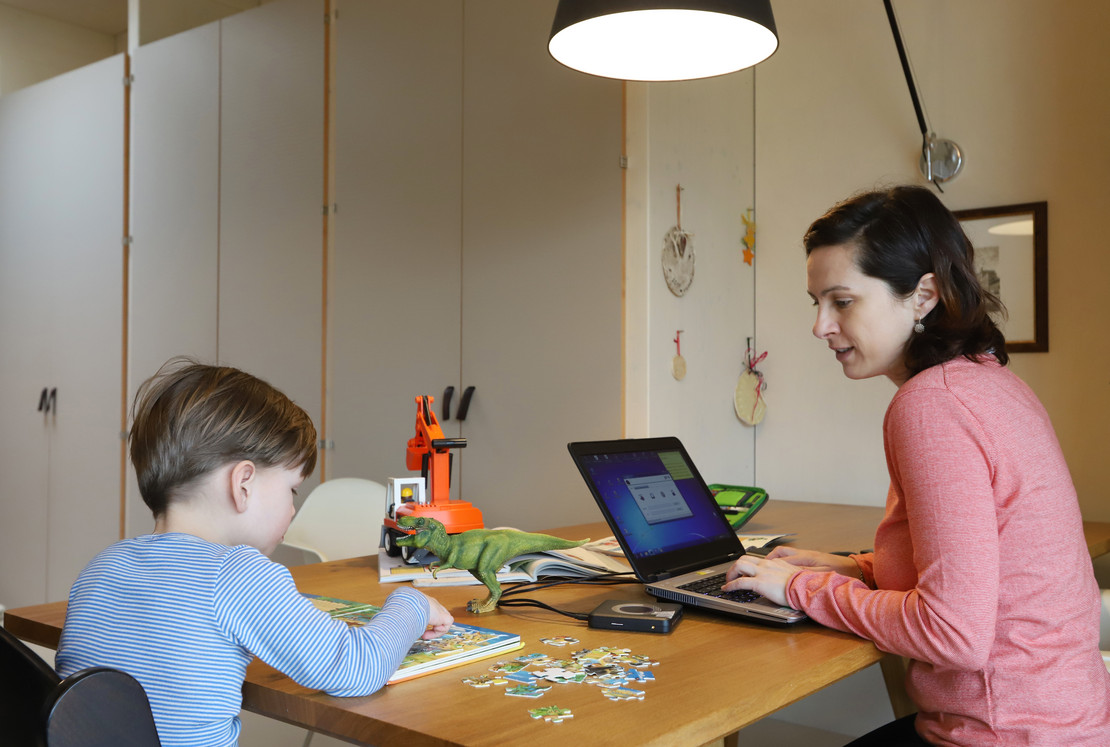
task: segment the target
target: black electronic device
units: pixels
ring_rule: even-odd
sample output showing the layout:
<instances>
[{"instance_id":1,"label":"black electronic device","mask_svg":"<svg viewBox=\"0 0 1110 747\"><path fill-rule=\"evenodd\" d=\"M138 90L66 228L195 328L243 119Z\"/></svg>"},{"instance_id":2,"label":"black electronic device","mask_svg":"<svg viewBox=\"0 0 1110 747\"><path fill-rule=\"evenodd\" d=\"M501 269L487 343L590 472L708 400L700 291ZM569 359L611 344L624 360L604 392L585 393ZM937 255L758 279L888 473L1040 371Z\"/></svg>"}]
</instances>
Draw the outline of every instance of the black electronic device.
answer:
<instances>
[{"instance_id":1,"label":"black electronic device","mask_svg":"<svg viewBox=\"0 0 1110 747\"><path fill-rule=\"evenodd\" d=\"M588 619L588 624L590 628L643 632L670 633L682 619L683 605L672 603L653 601L607 600L591 612Z\"/></svg>"}]
</instances>

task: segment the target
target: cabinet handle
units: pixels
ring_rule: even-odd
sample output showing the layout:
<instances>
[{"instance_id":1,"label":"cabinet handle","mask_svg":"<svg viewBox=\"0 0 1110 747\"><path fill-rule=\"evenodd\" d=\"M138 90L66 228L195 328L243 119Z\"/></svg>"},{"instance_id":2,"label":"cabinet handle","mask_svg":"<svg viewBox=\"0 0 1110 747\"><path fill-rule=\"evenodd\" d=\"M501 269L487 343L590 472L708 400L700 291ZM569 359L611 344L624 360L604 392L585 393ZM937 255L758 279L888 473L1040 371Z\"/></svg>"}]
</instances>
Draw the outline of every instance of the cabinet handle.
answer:
<instances>
[{"instance_id":1,"label":"cabinet handle","mask_svg":"<svg viewBox=\"0 0 1110 747\"><path fill-rule=\"evenodd\" d=\"M444 389L443 398L442 413L441 420L445 422L450 420L450 405L455 389L453 386L449 386Z\"/></svg>"},{"instance_id":2,"label":"cabinet handle","mask_svg":"<svg viewBox=\"0 0 1110 747\"><path fill-rule=\"evenodd\" d=\"M53 410L56 412L56 401L57 389L56 388L44 388L41 392L37 410L40 412L49 413Z\"/></svg>"},{"instance_id":3,"label":"cabinet handle","mask_svg":"<svg viewBox=\"0 0 1110 747\"><path fill-rule=\"evenodd\" d=\"M456 416L457 420L462 421L466 419L471 399L473 395L475 388L474 386L467 386L463 393Z\"/></svg>"}]
</instances>

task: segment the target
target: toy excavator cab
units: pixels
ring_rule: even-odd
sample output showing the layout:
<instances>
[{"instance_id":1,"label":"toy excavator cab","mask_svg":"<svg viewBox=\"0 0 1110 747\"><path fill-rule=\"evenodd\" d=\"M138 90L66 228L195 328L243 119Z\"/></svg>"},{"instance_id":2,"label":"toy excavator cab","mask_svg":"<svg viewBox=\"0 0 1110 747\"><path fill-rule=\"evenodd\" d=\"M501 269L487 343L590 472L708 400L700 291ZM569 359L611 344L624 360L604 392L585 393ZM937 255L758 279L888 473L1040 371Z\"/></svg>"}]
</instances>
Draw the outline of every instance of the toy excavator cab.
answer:
<instances>
[{"instance_id":1,"label":"toy excavator cab","mask_svg":"<svg viewBox=\"0 0 1110 747\"><path fill-rule=\"evenodd\" d=\"M450 485L452 465L452 449L466 447L465 438L446 438L431 406L435 397L426 395L416 397L417 411L414 437L407 442L406 466L409 470L420 471L421 477L389 478L387 489L387 507L382 529L381 545L391 557L401 556L407 563L419 563L426 551L397 545L395 539L415 531L402 529L397 522L402 516L433 517L443 524L449 535L484 527L480 509L465 501L450 499Z\"/></svg>"}]
</instances>

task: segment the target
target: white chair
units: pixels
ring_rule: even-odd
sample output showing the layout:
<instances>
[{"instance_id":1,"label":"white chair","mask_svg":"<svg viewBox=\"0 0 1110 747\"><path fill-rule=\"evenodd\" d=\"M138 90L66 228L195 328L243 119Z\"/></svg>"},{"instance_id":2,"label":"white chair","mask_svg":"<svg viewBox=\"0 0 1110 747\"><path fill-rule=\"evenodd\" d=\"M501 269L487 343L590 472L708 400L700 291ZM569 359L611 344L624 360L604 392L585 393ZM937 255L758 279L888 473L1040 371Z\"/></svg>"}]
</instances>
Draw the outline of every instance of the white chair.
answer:
<instances>
[{"instance_id":1,"label":"white chair","mask_svg":"<svg viewBox=\"0 0 1110 747\"><path fill-rule=\"evenodd\" d=\"M1104 662L1109 670L1110 668L1110 589L1104 589L1101 593L1102 605L1101 609L1100 630L1099 642Z\"/></svg>"},{"instance_id":2,"label":"white chair","mask_svg":"<svg viewBox=\"0 0 1110 747\"><path fill-rule=\"evenodd\" d=\"M303 551L321 562L377 554L385 508L386 487L374 481L358 478L335 478L321 483L307 497L288 528L283 542L285 546Z\"/></svg>"},{"instance_id":3,"label":"white chair","mask_svg":"<svg viewBox=\"0 0 1110 747\"><path fill-rule=\"evenodd\" d=\"M283 545L303 552L321 562L377 554L385 509L386 487L372 480L357 478L335 478L319 484L306 498L286 532ZM314 732L307 731L302 747L309 747L313 740Z\"/></svg>"}]
</instances>

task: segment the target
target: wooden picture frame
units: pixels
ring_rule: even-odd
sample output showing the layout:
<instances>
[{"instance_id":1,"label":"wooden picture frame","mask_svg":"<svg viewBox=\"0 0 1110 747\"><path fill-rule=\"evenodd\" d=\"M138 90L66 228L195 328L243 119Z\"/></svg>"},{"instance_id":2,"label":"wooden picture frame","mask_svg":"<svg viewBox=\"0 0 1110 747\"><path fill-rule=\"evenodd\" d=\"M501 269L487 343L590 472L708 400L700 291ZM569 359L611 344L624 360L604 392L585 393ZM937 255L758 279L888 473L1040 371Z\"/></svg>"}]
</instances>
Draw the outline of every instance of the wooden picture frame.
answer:
<instances>
[{"instance_id":1,"label":"wooden picture frame","mask_svg":"<svg viewBox=\"0 0 1110 747\"><path fill-rule=\"evenodd\" d=\"M1007 310L1006 318L995 318L1006 337L1006 351L1010 353L1031 352L1048 352L1047 201L954 211L975 250L977 270L985 287L1001 299Z\"/></svg>"}]
</instances>

